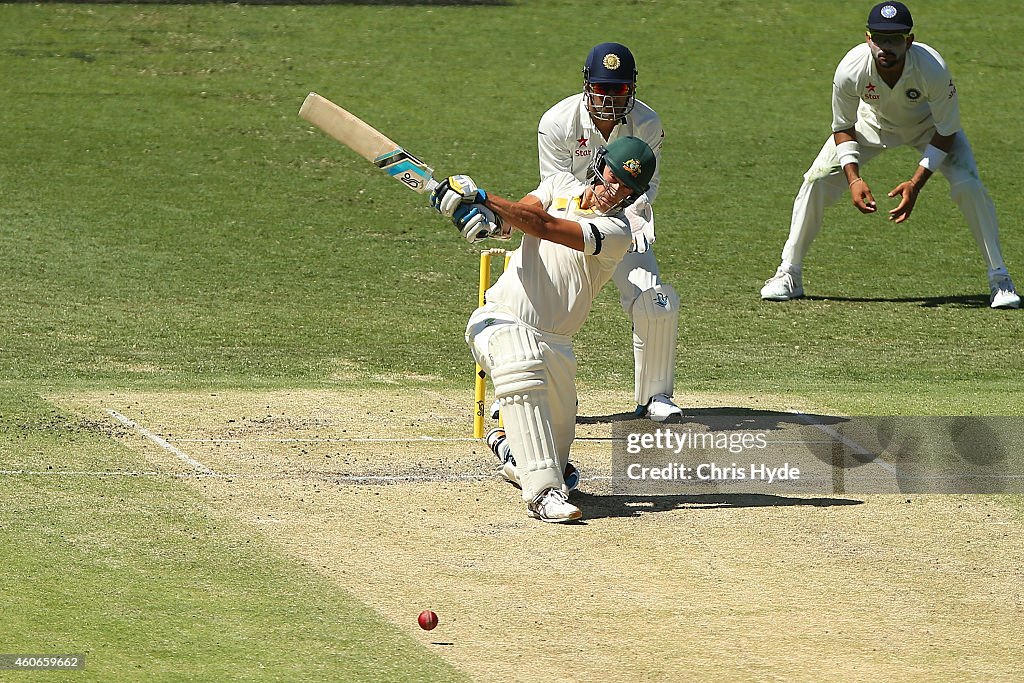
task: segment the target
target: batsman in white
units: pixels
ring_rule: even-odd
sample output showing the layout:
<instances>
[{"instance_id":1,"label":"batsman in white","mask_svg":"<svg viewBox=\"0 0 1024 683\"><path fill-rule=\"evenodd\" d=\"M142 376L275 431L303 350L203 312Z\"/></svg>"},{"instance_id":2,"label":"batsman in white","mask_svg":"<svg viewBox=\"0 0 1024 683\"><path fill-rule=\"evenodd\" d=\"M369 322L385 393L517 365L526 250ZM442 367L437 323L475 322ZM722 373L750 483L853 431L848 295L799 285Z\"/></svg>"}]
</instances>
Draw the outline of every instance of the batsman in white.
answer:
<instances>
[{"instance_id":1,"label":"batsman in white","mask_svg":"<svg viewBox=\"0 0 1024 683\"><path fill-rule=\"evenodd\" d=\"M486 304L471 314L465 336L475 359L490 377L499 402L509 446L516 455L516 474L529 515L547 522L566 522L580 518L583 512L569 501L565 470L575 433L577 402L575 382L576 364L571 338L584 324L596 295L629 249L632 237L624 209L648 190L658 162L649 144L635 137L621 137L594 155L594 177L586 184L567 172L549 175L518 203L482 191L468 176L453 176L441 182L431 195L431 203L442 215L448 215L469 241L506 234L511 227L524 232L520 247L513 252L507 269L486 292Z\"/></svg>"},{"instance_id":2,"label":"batsman in white","mask_svg":"<svg viewBox=\"0 0 1024 683\"><path fill-rule=\"evenodd\" d=\"M637 73L633 54L622 44L610 42L597 45L588 53L583 70L583 92L567 97L549 109L540 120L538 128L539 171L542 179L555 173L568 172L581 181L587 181L596 150L622 137L631 136L644 140L660 161L665 132L657 112L635 97ZM613 279L620 293L620 303L632 320L636 413L659 422L682 415L673 400L679 304L679 297L672 286L662 281L653 249L655 230L652 206L658 192L661 172L656 170L645 193L625 209L631 229L631 247L614 272Z\"/></svg>"},{"instance_id":3,"label":"batsman in white","mask_svg":"<svg viewBox=\"0 0 1024 683\"><path fill-rule=\"evenodd\" d=\"M898 224L908 219L926 182L937 170L949 181L951 197L962 212L987 265L991 308L1019 308L1020 300L1001 255L998 224L994 205L979 177L971 146L961 126L957 90L946 63L932 47L915 41L911 12L902 2L888 1L874 6L869 13L865 43L852 48L836 67L832 94L833 132L806 174L794 202L789 237L783 249L781 265L760 291L762 300L785 301L803 296L802 268L805 255L822 226L824 209L836 203L848 189L853 203L862 214L876 213L878 207L860 168L886 150L909 145L922 155L912 176L894 187L887 195L900 201L888 214L890 220Z\"/></svg>"}]
</instances>

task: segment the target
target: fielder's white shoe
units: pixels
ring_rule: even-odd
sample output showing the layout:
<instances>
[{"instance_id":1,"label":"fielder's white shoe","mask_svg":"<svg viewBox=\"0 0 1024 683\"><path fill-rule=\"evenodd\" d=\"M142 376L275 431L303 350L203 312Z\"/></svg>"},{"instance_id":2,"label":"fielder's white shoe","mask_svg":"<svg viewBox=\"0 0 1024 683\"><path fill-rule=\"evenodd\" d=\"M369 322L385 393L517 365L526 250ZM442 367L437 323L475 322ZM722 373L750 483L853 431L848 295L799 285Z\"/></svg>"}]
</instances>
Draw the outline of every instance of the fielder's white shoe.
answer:
<instances>
[{"instance_id":1,"label":"fielder's white shoe","mask_svg":"<svg viewBox=\"0 0 1024 683\"><path fill-rule=\"evenodd\" d=\"M652 397L646 406L640 407L637 412L655 422L664 422L672 418L682 418L682 410L673 402L671 398L664 394L659 394Z\"/></svg>"},{"instance_id":2,"label":"fielder's white shoe","mask_svg":"<svg viewBox=\"0 0 1024 683\"><path fill-rule=\"evenodd\" d=\"M497 473L507 481L520 489L521 484L516 467L516 463L508 443L505 430L500 427L490 430L486 436L486 442L488 446L501 462ZM579 487L580 477L578 469L571 463L567 463L564 470L563 477L566 488L571 492Z\"/></svg>"},{"instance_id":3,"label":"fielder's white shoe","mask_svg":"<svg viewBox=\"0 0 1024 683\"><path fill-rule=\"evenodd\" d=\"M787 271L780 267L773 277L767 280L759 292L763 300L782 301L803 297L804 293L802 282L802 271L798 270L794 272Z\"/></svg>"},{"instance_id":4,"label":"fielder's white shoe","mask_svg":"<svg viewBox=\"0 0 1024 683\"><path fill-rule=\"evenodd\" d=\"M996 309L1016 309L1020 308L1020 298L1015 289L1014 283L1008 275L1004 275L996 278L990 282L991 297L990 298L990 307Z\"/></svg>"},{"instance_id":5,"label":"fielder's white shoe","mask_svg":"<svg viewBox=\"0 0 1024 683\"><path fill-rule=\"evenodd\" d=\"M568 501L568 496L560 489L550 488L545 490L531 502L527 504L527 508L529 516L546 522L559 523L576 520L582 517L582 511Z\"/></svg>"}]
</instances>

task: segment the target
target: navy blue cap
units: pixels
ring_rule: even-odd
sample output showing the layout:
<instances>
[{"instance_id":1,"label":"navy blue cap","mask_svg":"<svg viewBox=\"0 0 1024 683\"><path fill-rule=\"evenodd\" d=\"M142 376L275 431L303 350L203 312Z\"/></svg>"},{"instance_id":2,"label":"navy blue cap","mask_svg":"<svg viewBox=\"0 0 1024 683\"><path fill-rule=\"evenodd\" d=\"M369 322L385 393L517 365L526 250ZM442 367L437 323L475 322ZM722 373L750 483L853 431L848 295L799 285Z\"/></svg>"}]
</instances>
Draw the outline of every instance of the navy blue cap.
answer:
<instances>
[{"instance_id":1,"label":"navy blue cap","mask_svg":"<svg viewBox=\"0 0 1024 683\"><path fill-rule=\"evenodd\" d=\"M588 55L583 71L585 81L595 83L635 83L637 74L633 55L627 47L619 43L609 42L596 45Z\"/></svg>"},{"instance_id":2,"label":"navy blue cap","mask_svg":"<svg viewBox=\"0 0 1024 683\"><path fill-rule=\"evenodd\" d=\"M913 30L913 19L909 9L902 2L890 1L878 4L870 11L867 22L867 28L872 31L896 33L905 33Z\"/></svg>"}]
</instances>

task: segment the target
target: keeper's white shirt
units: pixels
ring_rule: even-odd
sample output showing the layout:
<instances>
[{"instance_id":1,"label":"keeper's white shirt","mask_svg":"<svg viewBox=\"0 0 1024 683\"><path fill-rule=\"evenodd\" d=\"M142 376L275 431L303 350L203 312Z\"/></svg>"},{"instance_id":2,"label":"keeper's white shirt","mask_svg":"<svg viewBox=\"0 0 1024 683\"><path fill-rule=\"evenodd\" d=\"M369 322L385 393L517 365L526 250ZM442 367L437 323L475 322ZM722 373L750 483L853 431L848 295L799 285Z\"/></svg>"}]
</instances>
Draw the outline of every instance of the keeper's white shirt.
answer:
<instances>
[{"instance_id":1,"label":"keeper's white shirt","mask_svg":"<svg viewBox=\"0 0 1024 683\"><path fill-rule=\"evenodd\" d=\"M837 67L833 84L833 114L832 131L836 132L856 126L859 140L876 146L893 147L911 143L932 128L943 136L952 135L961 129L957 92L947 65L938 53L928 45L915 42L907 52L904 70L895 87L890 88L880 76L868 43L863 43L850 50Z\"/></svg>"},{"instance_id":2,"label":"keeper's white shirt","mask_svg":"<svg viewBox=\"0 0 1024 683\"><path fill-rule=\"evenodd\" d=\"M558 172L568 172L581 181L586 181L588 169L598 148L624 136L632 136L644 140L654 152L657 162L656 170L646 194L649 201L653 204L660 182L661 153L664 140L664 129L656 112L640 100L636 100L633 111L626 116L624 121L617 124L606 141L595 126L586 107L584 95L580 93L568 97L553 106L542 116L538 128L538 145L540 178L544 178Z\"/></svg>"},{"instance_id":3,"label":"keeper's white shirt","mask_svg":"<svg viewBox=\"0 0 1024 683\"><path fill-rule=\"evenodd\" d=\"M520 246L511 256L508 267L486 294L487 305L509 314L531 327L543 332L570 337L580 330L585 322L595 298L631 245L631 232L622 212L611 216L603 216L578 208L586 186L569 173L557 173L542 180L538 188L528 193L541 201L544 208L553 216L579 222L583 228L584 252L524 234Z\"/></svg>"}]
</instances>

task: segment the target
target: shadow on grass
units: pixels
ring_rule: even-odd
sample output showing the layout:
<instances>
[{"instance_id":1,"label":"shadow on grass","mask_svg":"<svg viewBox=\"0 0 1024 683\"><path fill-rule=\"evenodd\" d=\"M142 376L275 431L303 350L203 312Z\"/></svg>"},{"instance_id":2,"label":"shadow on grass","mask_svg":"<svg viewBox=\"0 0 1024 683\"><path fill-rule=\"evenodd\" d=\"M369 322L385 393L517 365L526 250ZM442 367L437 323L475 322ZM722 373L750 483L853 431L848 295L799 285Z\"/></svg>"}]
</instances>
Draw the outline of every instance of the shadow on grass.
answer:
<instances>
[{"instance_id":1,"label":"shadow on grass","mask_svg":"<svg viewBox=\"0 0 1024 683\"><path fill-rule=\"evenodd\" d=\"M682 405L683 417L660 423L656 423L646 418L640 417L634 412L629 412L600 415L577 415L577 424L602 424L634 421L639 424L654 425L702 424L710 429L741 429L755 425L761 429L777 429L787 425L807 426L809 420L821 425L829 425L847 421L845 417L811 414L805 414L735 407L688 408Z\"/></svg>"},{"instance_id":2,"label":"shadow on grass","mask_svg":"<svg viewBox=\"0 0 1024 683\"><path fill-rule=\"evenodd\" d=\"M721 493L678 495L596 495L577 491L572 494L572 502L584 510L584 520L633 517L643 514L683 509L736 509L740 508L805 506L813 507L854 506L864 504L863 500L828 497L804 497L763 494L735 494Z\"/></svg>"},{"instance_id":3,"label":"shadow on grass","mask_svg":"<svg viewBox=\"0 0 1024 683\"><path fill-rule=\"evenodd\" d=\"M927 308L947 307L956 308L989 308L990 299L988 295L967 295L965 296L918 297L848 297L826 296L803 296L805 300L811 301L832 302L915 304Z\"/></svg>"}]
</instances>

